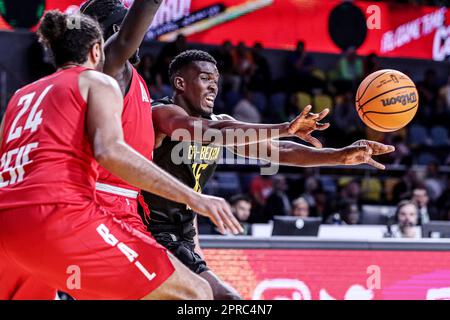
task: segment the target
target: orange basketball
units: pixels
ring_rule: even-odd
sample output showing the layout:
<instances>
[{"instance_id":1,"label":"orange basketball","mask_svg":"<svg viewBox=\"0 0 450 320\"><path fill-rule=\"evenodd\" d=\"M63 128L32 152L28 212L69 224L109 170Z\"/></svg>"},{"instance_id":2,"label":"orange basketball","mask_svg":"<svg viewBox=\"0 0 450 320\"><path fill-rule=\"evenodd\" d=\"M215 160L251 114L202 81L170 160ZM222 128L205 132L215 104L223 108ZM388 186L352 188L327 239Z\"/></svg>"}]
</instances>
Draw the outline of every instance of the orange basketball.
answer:
<instances>
[{"instance_id":1,"label":"orange basketball","mask_svg":"<svg viewBox=\"0 0 450 320\"><path fill-rule=\"evenodd\" d=\"M407 125L413 118L417 112L418 104L418 93L415 85L409 77L399 71L388 69L373 72L361 82L356 94L356 108L359 115L363 122L372 129L383 132L390 132L398 130Z\"/></svg>"}]
</instances>

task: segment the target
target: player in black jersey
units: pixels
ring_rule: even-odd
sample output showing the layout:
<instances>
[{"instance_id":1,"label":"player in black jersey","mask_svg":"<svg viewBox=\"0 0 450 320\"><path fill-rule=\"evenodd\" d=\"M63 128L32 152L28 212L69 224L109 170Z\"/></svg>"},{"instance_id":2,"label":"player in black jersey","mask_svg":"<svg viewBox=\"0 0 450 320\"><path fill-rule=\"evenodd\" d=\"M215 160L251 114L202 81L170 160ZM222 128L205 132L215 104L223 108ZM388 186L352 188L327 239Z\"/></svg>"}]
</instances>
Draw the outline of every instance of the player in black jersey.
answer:
<instances>
[{"instance_id":1,"label":"player in black jersey","mask_svg":"<svg viewBox=\"0 0 450 320\"><path fill-rule=\"evenodd\" d=\"M319 114L310 113L311 107L306 107L299 117L290 123L271 125L242 123L227 115L213 115L213 108L218 89L219 75L214 58L204 51L188 50L175 57L169 68L169 75L174 91L173 97L152 102L156 144L153 157L156 164L195 190L200 192L214 172L217 165L217 160L221 158L222 146L227 147L242 156L274 161L270 155L276 154L280 156L276 161L283 165L306 166L333 165L353 165L366 163L383 170L383 165L373 160L371 156L394 151L393 147L366 140L358 141L347 147L339 149L323 148L318 140L310 135L312 131L326 129L329 125L318 122L326 116L328 109ZM193 271L207 280L211 285L215 299L240 299L239 294L232 288L223 282L207 267L200 249L196 229L196 214L190 208L149 193L144 192L143 196L150 209L150 219L146 219L147 227L157 241L166 247ZM206 138L208 132L212 136L225 136L227 132L240 129L256 131L256 135L246 137L243 142L238 138L230 140ZM315 149L294 142L278 140L279 137L295 136L314 145ZM268 133L262 129L279 129L266 135L258 133ZM195 135L196 130L203 134ZM242 144L246 147L235 147Z\"/></svg>"}]
</instances>

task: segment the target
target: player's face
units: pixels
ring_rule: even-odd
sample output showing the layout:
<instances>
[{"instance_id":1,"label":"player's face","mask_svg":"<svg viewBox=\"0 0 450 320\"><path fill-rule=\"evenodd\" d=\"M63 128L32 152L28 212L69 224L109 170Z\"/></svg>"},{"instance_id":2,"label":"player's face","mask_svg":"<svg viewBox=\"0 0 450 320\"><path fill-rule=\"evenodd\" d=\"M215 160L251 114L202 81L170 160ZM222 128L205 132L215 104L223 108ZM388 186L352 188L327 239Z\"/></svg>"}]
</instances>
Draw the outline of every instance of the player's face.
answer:
<instances>
[{"instance_id":1,"label":"player's face","mask_svg":"<svg viewBox=\"0 0 450 320\"><path fill-rule=\"evenodd\" d=\"M197 114L207 116L212 114L215 100L218 93L218 89L219 73L217 68L213 63L202 61L194 62L187 68L186 73L185 89L183 95Z\"/></svg>"}]
</instances>

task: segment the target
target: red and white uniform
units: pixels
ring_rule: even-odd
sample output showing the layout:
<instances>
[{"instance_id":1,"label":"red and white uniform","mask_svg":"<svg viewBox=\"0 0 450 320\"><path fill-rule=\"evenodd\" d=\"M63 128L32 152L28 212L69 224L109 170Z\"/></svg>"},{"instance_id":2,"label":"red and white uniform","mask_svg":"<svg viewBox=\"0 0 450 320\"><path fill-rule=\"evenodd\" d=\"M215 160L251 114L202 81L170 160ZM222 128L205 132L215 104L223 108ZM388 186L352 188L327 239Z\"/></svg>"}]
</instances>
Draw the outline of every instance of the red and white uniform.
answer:
<instances>
[{"instance_id":1,"label":"red and white uniform","mask_svg":"<svg viewBox=\"0 0 450 320\"><path fill-rule=\"evenodd\" d=\"M132 67L132 80L128 91L124 98L124 107L122 115L122 123L124 134L124 140L134 149L148 159L152 161L152 154L154 146L154 133L150 99L150 95L145 82L134 67ZM96 186L97 190L97 199L98 203L140 231L146 232L146 228L138 214L137 201L139 194L139 189L130 185L101 167L99 167L99 178Z\"/></svg>"},{"instance_id":2,"label":"red and white uniform","mask_svg":"<svg viewBox=\"0 0 450 320\"><path fill-rule=\"evenodd\" d=\"M61 289L77 299L136 299L144 297L165 281L174 270L165 250L150 237L135 229L123 220L97 204L95 200L95 185L98 175L98 169L86 131L86 121L87 105L80 94L78 84L79 75L87 69L77 67L57 72L21 89L12 97L5 114L3 135L0 150L0 298L54 298L52 289Z\"/></svg>"}]
</instances>

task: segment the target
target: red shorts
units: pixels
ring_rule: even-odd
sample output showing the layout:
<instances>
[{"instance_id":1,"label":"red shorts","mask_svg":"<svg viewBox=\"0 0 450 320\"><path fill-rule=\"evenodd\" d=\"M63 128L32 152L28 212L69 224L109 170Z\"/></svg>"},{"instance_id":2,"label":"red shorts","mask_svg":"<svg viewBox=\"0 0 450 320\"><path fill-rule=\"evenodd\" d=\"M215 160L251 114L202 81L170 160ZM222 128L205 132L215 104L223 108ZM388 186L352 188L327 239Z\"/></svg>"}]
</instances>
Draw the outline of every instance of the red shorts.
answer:
<instances>
[{"instance_id":1,"label":"red shorts","mask_svg":"<svg viewBox=\"0 0 450 320\"><path fill-rule=\"evenodd\" d=\"M18 279L22 277L42 286L42 298L49 298L49 288L57 289L66 292L76 299L141 299L161 285L174 271L166 250L152 238L134 228L96 204L92 202L81 206L67 205L45 205L25 207L0 211L0 255L9 257L0 266L0 292L0 297L10 297L20 289L21 281L3 282L3 279Z\"/></svg>"},{"instance_id":2,"label":"red shorts","mask_svg":"<svg viewBox=\"0 0 450 320\"><path fill-rule=\"evenodd\" d=\"M96 190L96 199L98 204L103 207L107 210L112 213L118 218L124 221L131 226L136 229L142 232L147 233L147 229L143 222L141 217L138 212L138 206L137 199Z\"/></svg>"}]
</instances>

